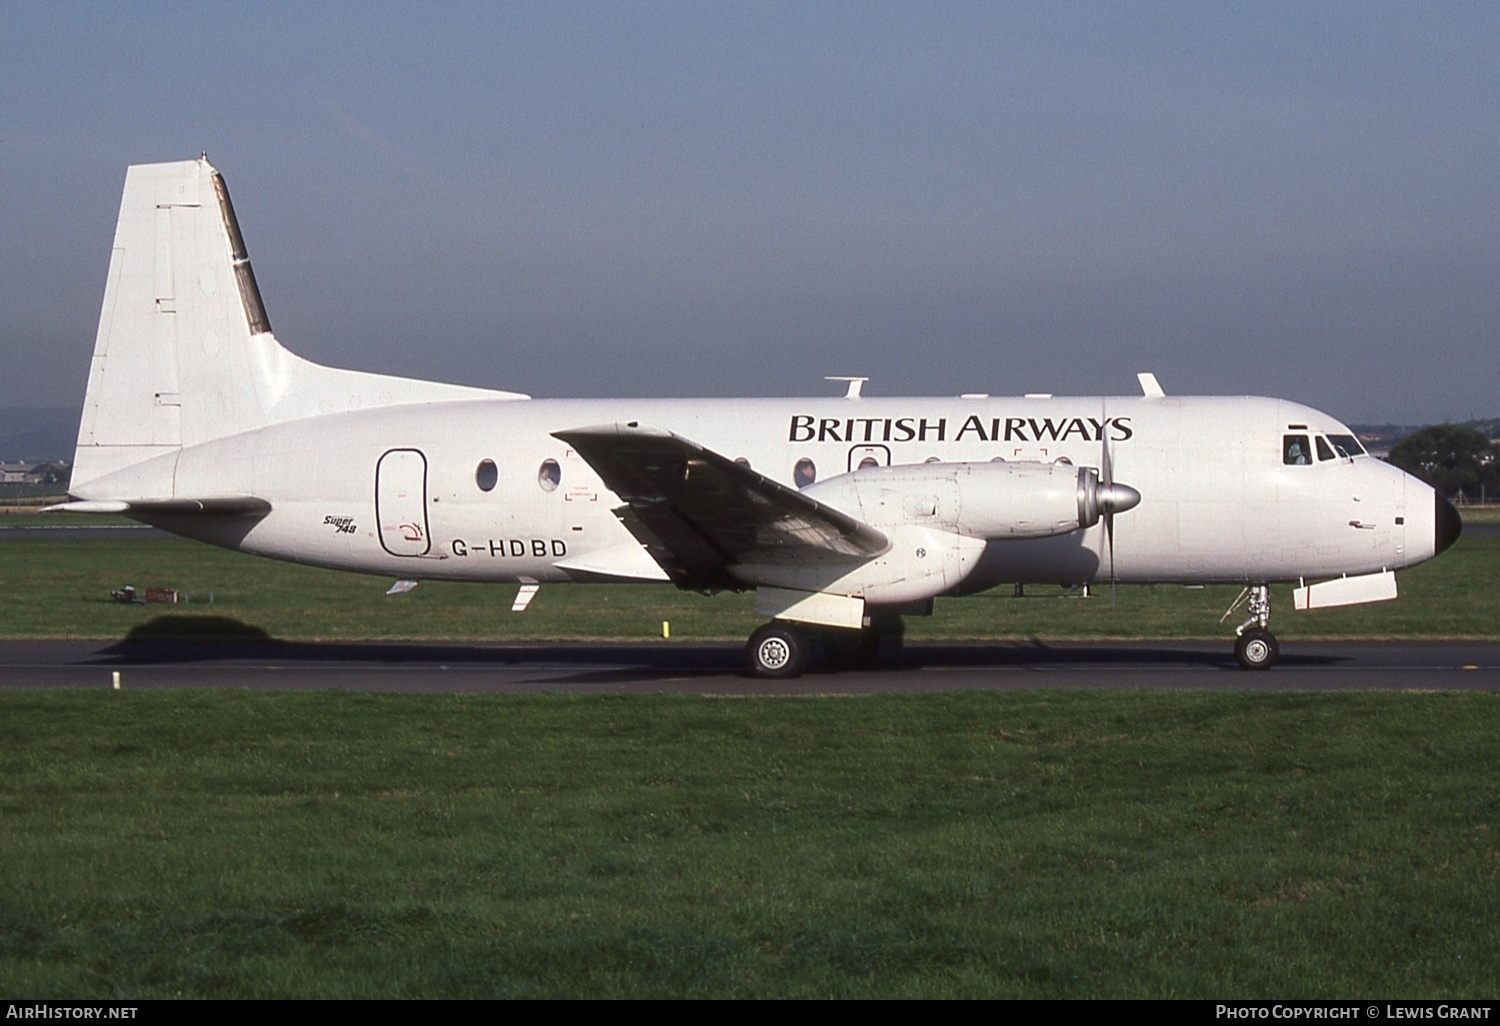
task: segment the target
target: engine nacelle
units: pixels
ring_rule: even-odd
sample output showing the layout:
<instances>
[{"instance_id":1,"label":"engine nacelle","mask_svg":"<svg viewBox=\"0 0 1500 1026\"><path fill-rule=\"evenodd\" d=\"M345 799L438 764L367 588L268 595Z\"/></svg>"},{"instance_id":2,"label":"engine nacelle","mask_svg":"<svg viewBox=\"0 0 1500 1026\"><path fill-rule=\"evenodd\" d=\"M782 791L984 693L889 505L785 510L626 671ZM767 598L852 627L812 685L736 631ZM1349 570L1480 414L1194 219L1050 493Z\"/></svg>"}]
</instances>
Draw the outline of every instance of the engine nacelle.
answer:
<instances>
[{"instance_id":1,"label":"engine nacelle","mask_svg":"<svg viewBox=\"0 0 1500 1026\"><path fill-rule=\"evenodd\" d=\"M985 549L984 540L926 526L900 524L884 526L892 544L884 554L854 565L795 563L735 567L734 574L749 583L799 591L858 597L873 605L900 604L928 599L952 591L974 570Z\"/></svg>"},{"instance_id":2,"label":"engine nacelle","mask_svg":"<svg viewBox=\"0 0 1500 1026\"><path fill-rule=\"evenodd\" d=\"M879 528L918 526L986 540L1040 538L1065 534L1094 526L1104 514L1130 509L1141 500L1138 492L1126 485L1101 483L1097 469L1062 463L1010 462L962 463L935 463L866 468L809 486L805 493Z\"/></svg>"},{"instance_id":3,"label":"engine nacelle","mask_svg":"<svg viewBox=\"0 0 1500 1026\"><path fill-rule=\"evenodd\" d=\"M898 604L926 599L954 591L975 568L989 541L1049 537L1092 527L1105 515L1134 507L1141 495L1127 485L1102 485L1097 470L1060 463L994 462L986 463L937 463L867 468L811 485L803 492L884 532L892 543L887 551L860 564L807 562L734 567L735 575L748 583L794 591L861 598L871 605Z\"/></svg>"}]
</instances>

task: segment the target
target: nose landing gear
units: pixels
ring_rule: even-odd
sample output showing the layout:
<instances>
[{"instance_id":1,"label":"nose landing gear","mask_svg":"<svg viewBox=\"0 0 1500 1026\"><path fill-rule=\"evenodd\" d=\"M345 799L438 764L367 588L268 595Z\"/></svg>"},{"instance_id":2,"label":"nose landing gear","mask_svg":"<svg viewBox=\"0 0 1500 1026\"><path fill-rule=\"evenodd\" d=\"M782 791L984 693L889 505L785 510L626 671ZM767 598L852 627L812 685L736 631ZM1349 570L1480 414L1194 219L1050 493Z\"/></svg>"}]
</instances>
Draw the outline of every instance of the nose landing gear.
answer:
<instances>
[{"instance_id":1,"label":"nose landing gear","mask_svg":"<svg viewBox=\"0 0 1500 1026\"><path fill-rule=\"evenodd\" d=\"M1264 670L1274 666L1279 657L1279 645L1274 635L1267 629L1270 613L1269 588L1264 584L1254 584L1246 587L1220 620L1224 622L1242 602L1247 600L1248 619L1236 628L1235 655L1241 666L1248 670Z\"/></svg>"}]
</instances>

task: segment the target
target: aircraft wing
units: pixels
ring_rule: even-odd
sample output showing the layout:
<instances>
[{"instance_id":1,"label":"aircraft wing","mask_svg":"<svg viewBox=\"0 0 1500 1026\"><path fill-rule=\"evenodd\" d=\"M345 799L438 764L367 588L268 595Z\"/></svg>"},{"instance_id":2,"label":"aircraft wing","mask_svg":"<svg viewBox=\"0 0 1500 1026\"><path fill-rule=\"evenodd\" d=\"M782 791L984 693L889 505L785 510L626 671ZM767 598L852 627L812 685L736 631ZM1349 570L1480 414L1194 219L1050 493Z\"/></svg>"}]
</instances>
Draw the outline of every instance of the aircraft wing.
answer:
<instances>
[{"instance_id":1,"label":"aircraft wing","mask_svg":"<svg viewBox=\"0 0 1500 1026\"><path fill-rule=\"evenodd\" d=\"M557 431L553 436L572 446L626 504L614 512L681 588L743 587L727 568L745 564L862 562L889 549L885 534L852 517L697 444L669 432L631 422Z\"/></svg>"}]
</instances>

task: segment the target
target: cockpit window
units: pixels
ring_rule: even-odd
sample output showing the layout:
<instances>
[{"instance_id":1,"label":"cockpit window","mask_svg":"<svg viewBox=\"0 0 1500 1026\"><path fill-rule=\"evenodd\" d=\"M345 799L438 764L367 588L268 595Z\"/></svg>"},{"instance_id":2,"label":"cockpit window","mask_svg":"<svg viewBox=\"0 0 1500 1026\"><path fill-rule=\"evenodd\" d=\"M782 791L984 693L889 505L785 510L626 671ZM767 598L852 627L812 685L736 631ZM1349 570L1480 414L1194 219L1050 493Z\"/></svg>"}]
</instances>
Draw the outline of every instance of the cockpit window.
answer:
<instances>
[{"instance_id":1,"label":"cockpit window","mask_svg":"<svg viewBox=\"0 0 1500 1026\"><path fill-rule=\"evenodd\" d=\"M1283 464L1288 465L1310 465L1312 461L1308 435L1289 434L1284 436L1283 447Z\"/></svg>"},{"instance_id":2,"label":"cockpit window","mask_svg":"<svg viewBox=\"0 0 1500 1026\"><path fill-rule=\"evenodd\" d=\"M1351 458L1368 454L1355 436L1339 434L1341 435L1330 435L1329 440L1340 457Z\"/></svg>"},{"instance_id":3,"label":"cockpit window","mask_svg":"<svg viewBox=\"0 0 1500 1026\"><path fill-rule=\"evenodd\" d=\"M1329 461L1335 458L1334 453L1327 440L1322 435L1315 438L1318 458L1319 461Z\"/></svg>"}]
</instances>

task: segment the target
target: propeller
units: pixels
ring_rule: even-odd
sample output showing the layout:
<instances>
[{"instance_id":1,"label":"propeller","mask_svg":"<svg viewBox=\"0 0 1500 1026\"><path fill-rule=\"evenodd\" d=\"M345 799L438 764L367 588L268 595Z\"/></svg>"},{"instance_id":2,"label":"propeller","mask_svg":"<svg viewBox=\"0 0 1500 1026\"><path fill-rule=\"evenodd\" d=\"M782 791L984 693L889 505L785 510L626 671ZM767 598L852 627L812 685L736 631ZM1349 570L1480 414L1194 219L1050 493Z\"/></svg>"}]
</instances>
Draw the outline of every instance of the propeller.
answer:
<instances>
[{"instance_id":1,"label":"propeller","mask_svg":"<svg viewBox=\"0 0 1500 1026\"><path fill-rule=\"evenodd\" d=\"M1129 486L1115 482L1113 474L1112 455L1108 439L1108 423L1105 404L1101 402L1100 434L1101 450L1100 482L1098 494L1098 505L1105 527L1108 555L1111 592L1111 608L1115 610L1117 599L1117 578L1115 560L1114 514L1134 508L1142 499L1140 492Z\"/></svg>"}]
</instances>

